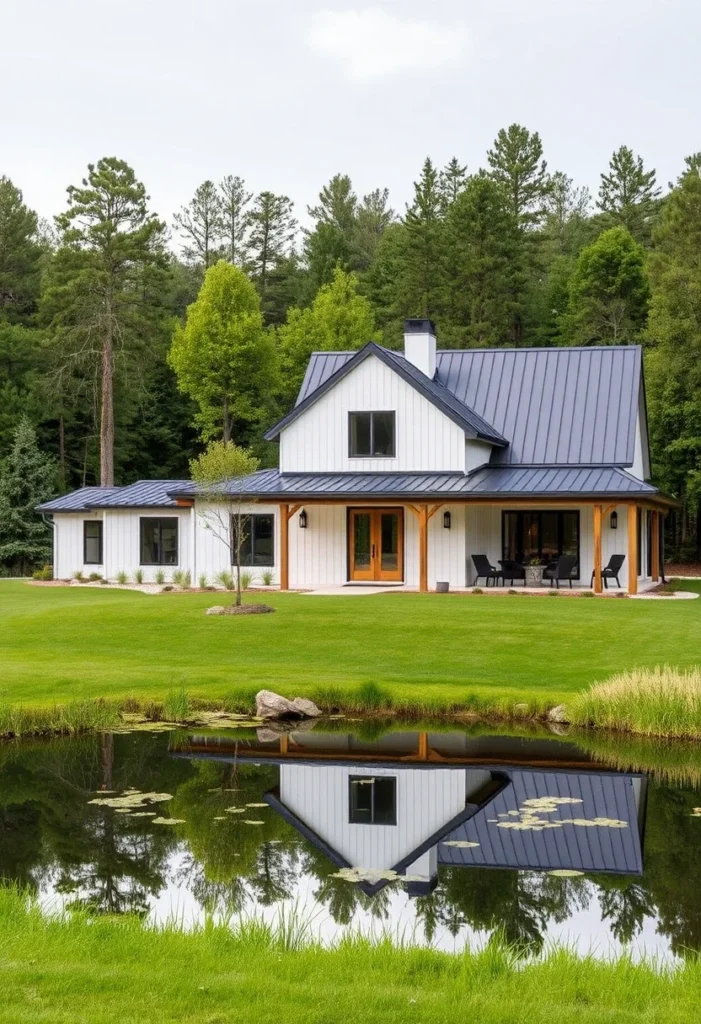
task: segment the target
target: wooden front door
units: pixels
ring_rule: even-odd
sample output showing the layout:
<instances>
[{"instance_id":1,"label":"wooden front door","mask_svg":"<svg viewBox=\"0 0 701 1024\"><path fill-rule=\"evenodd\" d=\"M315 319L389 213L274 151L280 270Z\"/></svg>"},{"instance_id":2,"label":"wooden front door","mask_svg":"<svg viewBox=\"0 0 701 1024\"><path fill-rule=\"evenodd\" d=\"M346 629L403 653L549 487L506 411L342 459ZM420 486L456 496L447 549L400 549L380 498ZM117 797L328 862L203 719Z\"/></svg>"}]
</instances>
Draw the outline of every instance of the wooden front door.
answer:
<instances>
[{"instance_id":1,"label":"wooden front door","mask_svg":"<svg viewBox=\"0 0 701 1024\"><path fill-rule=\"evenodd\" d=\"M350 579L356 581L403 581L403 509L366 508L350 509L349 518L349 565Z\"/></svg>"}]
</instances>

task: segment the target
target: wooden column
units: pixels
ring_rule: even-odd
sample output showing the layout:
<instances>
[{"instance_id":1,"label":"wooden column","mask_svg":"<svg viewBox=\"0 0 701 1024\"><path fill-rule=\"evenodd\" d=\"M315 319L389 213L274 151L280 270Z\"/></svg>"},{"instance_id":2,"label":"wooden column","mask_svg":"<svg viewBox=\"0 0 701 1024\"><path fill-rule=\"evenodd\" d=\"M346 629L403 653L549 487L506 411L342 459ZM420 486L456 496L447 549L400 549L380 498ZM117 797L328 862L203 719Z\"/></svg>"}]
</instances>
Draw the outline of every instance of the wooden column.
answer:
<instances>
[{"instance_id":1,"label":"wooden column","mask_svg":"<svg viewBox=\"0 0 701 1024\"><path fill-rule=\"evenodd\" d=\"M287 733L280 735L279 744L279 754L287 754L289 747L289 738Z\"/></svg>"},{"instance_id":2,"label":"wooden column","mask_svg":"<svg viewBox=\"0 0 701 1024\"><path fill-rule=\"evenodd\" d=\"M428 756L428 737L426 732L420 732L419 735L417 755L421 760L427 760Z\"/></svg>"},{"instance_id":3,"label":"wooden column","mask_svg":"<svg viewBox=\"0 0 701 1024\"><path fill-rule=\"evenodd\" d=\"M598 594L602 594L602 528L603 510L601 505L595 505L593 511L594 552L594 593Z\"/></svg>"},{"instance_id":4,"label":"wooden column","mask_svg":"<svg viewBox=\"0 0 701 1024\"><path fill-rule=\"evenodd\" d=\"M638 593L638 572L637 568L638 548L637 528L638 506L633 503L628 505L628 521L627 525L628 535L628 594L632 596Z\"/></svg>"},{"instance_id":5,"label":"wooden column","mask_svg":"<svg viewBox=\"0 0 701 1024\"><path fill-rule=\"evenodd\" d=\"M653 582L658 582L660 574L660 512L654 509L651 514L652 515L651 532L651 543L652 547L651 556L651 562L652 578Z\"/></svg>"},{"instance_id":6,"label":"wooden column","mask_svg":"<svg viewBox=\"0 0 701 1024\"><path fill-rule=\"evenodd\" d=\"M419 508L419 588L420 592L428 592L428 522L429 516L428 509L428 505L421 505Z\"/></svg>"},{"instance_id":7,"label":"wooden column","mask_svg":"<svg viewBox=\"0 0 701 1024\"><path fill-rule=\"evenodd\" d=\"M289 504L280 504L280 589L284 591L289 589Z\"/></svg>"}]
</instances>

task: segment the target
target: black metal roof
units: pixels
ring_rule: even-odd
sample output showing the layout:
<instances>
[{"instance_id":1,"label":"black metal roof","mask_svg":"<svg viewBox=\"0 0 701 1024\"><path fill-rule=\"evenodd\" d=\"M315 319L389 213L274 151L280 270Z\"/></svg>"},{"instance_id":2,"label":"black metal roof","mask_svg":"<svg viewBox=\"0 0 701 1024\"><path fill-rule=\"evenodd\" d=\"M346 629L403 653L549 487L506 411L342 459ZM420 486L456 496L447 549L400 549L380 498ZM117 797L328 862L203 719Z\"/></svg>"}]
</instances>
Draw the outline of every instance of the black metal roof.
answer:
<instances>
[{"instance_id":1,"label":"black metal roof","mask_svg":"<svg viewBox=\"0 0 701 1024\"><path fill-rule=\"evenodd\" d=\"M610 774L581 773L508 768L511 786L497 795L489 806L458 827L438 845L439 863L446 865L536 870L571 870L631 874L642 874L642 823L644 819L645 781L642 777ZM557 825L544 829L514 829L503 825L522 822L524 811L529 812L525 801L550 797L571 799L579 802L558 805L556 811L538 813L538 817ZM625 822L625 827L611 827L605 824L583 825L569 822L607 819ZM636 777L641 788L640 808L636 802L633 781ZM450 846L451 842L471 842L479 845L471 847Z\"/></svg>"},{"instance_id":2,"label":"black metal roof","mask_svg":"<svg viewBox=\"0 0 701 1024\"><path fill-rule=\"evenodd\" d=\"M623 469L615 467L513 467L485 466L469 474L433 472L339 473L281 473L274 469L261 470L247 477L222 484L218 490L223 494L273 500L385 498L458 499L473 497L568 497L577 498L600 495L607 497L659 494L658 489L637 479ZM206 490L194 483L170 489L171 496L194 497Z\"/></svg>"},{"instance_id":3,"label":"black metal roof","mask_svg":"<svg viewBox=\"0 0 701 1024\"><path fill-rule=\"evenodd\" d=\"M639 346L610 346L604 347L438 350L435 383L509 442L496 456L501 463L536 465L633 465L635 453L635 435L642 380L642 352ZM295 408L305 407L314 394L337 378L357 353L321 352L312 354ZM407 362L401 354L393 352L394 366ZM641 439L646 454L647 438Z\"/></svg>"},{"instance_id":4,"label":"black metal roof","mask_svg":"<svg viewBox=\"0 0 701 1024\"><path fill-rule=\"evenodd\" d=\"M313 404L353 369L370 356L375 356L394 371L465 431L468 437L486 440L498 447L507 445L508 441L487 421L443 386L439 380L432 380L422 373L400 354L382 347L372 341L356 352L348 353L345 361L334 360L332 364L336 367L316 388L299 401L294 408L264 435L266 440L276 440L281 431Z\"/></svg>"},{"instance_id":5,"label":"black metal roof","mask_svg":"<svg viewBox=\"0 0 701 1024\"><path fill-rule=\"evenodd\" d=\"M81 512L96 509L152 507L176 508L176 500L168 493L189 485L190 481L180 480L142 480L131 485L120 487L85 487L36 507L39 512Z\"/></svg>"}]
</instances>

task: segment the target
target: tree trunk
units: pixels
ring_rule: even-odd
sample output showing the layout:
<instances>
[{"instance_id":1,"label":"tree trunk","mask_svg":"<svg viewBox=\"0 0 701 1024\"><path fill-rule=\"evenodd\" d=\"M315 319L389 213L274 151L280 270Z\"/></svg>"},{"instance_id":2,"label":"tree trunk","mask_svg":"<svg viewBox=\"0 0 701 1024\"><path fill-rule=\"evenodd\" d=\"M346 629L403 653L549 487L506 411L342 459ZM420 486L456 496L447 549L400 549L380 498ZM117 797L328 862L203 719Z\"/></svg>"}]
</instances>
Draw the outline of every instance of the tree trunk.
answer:
<instances>
[{"instance_id":1,"label":"tree trunk","mask_svg":"<svg viewBox=\"0 0 701 1024\"><path fill-rule=\"evenodd\" d=\"M113 401L114 375L114 366L111 300L107 299L107 322L103 339L102 358L101 416L100 433L100 480L101 486L114 486L114 405Z\"/></svg>"},{"instance_id":2,"label":"tree trunk","mask_svg":"<svg viewBox=\"0 0 701 1024\"><path fill-rule=\"evenodd\" d=\"M65 434L63 413L59 417L59 485L62 492L66 490L66 470L65 447Z\"/></svg>"},{"instance_id":3,"label":"tree trunk","mask_svg":"<svg viewBox=\"0 0 701 1024\"><path fill-rule=\"evenodd\" d=\"M231 420L229 414L229 407L228 396L225 396L223 406L223 439L225 443L229 443L231 439Z\"/></svg>"}]
</instances>

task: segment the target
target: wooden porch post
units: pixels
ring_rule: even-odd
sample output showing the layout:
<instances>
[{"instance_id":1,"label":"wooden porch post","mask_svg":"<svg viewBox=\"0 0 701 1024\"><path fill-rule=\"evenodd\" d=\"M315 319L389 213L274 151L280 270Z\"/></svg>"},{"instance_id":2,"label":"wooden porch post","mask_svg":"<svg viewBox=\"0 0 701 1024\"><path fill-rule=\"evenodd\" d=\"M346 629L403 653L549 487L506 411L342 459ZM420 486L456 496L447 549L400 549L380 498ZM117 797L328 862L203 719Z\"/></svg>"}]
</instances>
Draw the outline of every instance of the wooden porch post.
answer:
<instances>
[{"instance_id":1,"label":"wooden porch post","mask_svg":"<svg viewBox=\"0 0 701 1024\"><path fill-rule=\"evenodd\" d=\"M419 588L420 592L428 592L428 522L429 516L428 509L428 505L424 504L419 507Z\"/></svg>"},{"instance_id":2,"label":"wooden porch post","mask_svg":"<svg viewBox=\"0 0 701 1024\"><path fill-rule=\"evenodd\" d=\"M637 568L638 550L637 525L638 508L636 504L632 503L628 507L628 592L629 596L637 594L638 588L638 572Z\"/></svg>"},{"instance_id":3,"label":"wooden porch post","mask_svg":"<svg viewBox=\"0 0 701 1024\"><path fill-rule=\"evenodd\" d=\"M286 592L289 588L289 504L280 504L280 589Z\"/></svg>"},{"instance_id":4,"label":"wooden porch post","mask_svg":"<svg viewBox=\"0 0 701 1024\"><path fill-rule=\"evenodd\" d=\"M427 760L428 756L428 736L426 732L419 732L417 755L421 760Z\"/></svg>"},{"instance_id":5,"label":"wooden porch post","mask_svg":"<svg viewBox=\"0 0 701 1024\"><path fill-rule=\"evenodd\" d=\"M594 505L593 514L594 550L594 594L602 594L602 528L603 510L601 505Z\"/></svg>"},{"instance_id":6,"label":"wooden porch post","mask_svg":"<svg viewBox=\"0 0 701 1024\"><path fill-rule=\"evenodd\" d=\"M652 578L653 582L658 582L660 574L660 514L658 510L653 510L651 514L652 515L651 534L651 543L652 547L651 556L651 562Z\"/></svg>"}]
</instances>

